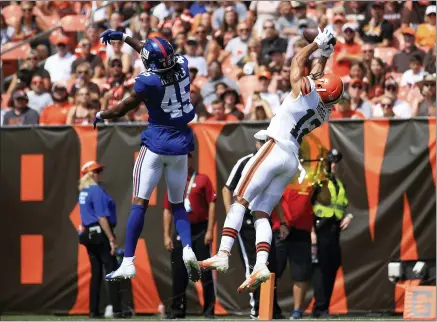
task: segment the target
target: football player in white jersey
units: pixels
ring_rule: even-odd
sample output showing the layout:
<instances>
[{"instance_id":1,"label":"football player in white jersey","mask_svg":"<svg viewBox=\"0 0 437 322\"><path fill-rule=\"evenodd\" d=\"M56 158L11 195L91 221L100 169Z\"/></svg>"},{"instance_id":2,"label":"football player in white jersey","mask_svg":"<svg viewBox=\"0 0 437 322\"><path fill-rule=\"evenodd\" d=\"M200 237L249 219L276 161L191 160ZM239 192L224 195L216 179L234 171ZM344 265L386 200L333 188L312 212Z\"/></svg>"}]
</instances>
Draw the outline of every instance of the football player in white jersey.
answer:
<instances>
[{"instance_id":1,"label":"football player in white jersey","mask_svg":"<svg viewBox=\"0 0 437 322\"><path fill-rule=\"evenodd\" d=\"M267 139L266 143L246 165L243 171L242 176L235 190L235 200L228 213L224 225L219 252L214 256L200 263L201 269L213 269L224 272L228 269L228 258L235 239L241 227L246 208L252 209L255 217L256 241L257 258L255 266L251 274L238 289L239 292L251 292L264 282L269 279L270 273L266 265L272 237L272 231L268 219L274 207L279 201L287 185L300 167L298 152L303 136L309 133L329 119L332 104L339 100L343 92L343 83L338 76L331 74L323 74L325 65L334 48L332 44L334 40L333 35L325 28L324 32L320 31L312 43L303 48L292 60L290 78L292 91L286 98L278 111L271 121L267 130L260 131L254 136L258 139ZM310 76L305 76L305 66L311 54L321 48L321 56L311 71Z\"/></svg>"}]
</instances>

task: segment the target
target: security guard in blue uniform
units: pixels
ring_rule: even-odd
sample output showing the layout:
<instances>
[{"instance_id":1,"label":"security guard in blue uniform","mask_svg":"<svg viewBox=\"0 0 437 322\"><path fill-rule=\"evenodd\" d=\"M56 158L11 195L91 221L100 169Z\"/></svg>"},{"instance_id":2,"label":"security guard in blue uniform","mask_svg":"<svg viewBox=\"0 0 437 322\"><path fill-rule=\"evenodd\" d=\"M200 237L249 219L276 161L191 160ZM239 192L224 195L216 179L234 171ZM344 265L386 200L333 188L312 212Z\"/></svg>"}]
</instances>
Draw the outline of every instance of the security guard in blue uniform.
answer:
<instances>
[{"instance_id":1,"label":"security guard in blue uniform","mask_svg":"<svg viewBox=\"0 0 437 322\"><path fill-rule=\"evenodd\" d=\"M99 185L100 175L103 170L103 166L94 161L89 161L83 165L81 172L82 176L79 182L79 201L81 224L81 228L79 231L79 241L86 247L91 265L90 300L90 317L94 318L103 317L99 310L100 294L100 287L103 276L103 266L106 272L111 272L117 269L117 260L115 256L117 247L115 236L113 230L117 222L115 202L111 198ZM113 307L114 317L122 317L122 313L119 282L112 282L108 284L110 301Z\"/></svg>"},{"instance_id":2,"label":"security guard in blue uniform","mask_svg":"<svg viewBox=\"0 0 437 322\"><path fill-rule=\"evenodd\" d=\"M346 229L353 218L352 214L345 215L346 208L348 205L348 199L344 184L336 175L336 166L342 160L342 155L337 149L333 149L328 152L327 162L325 162L325 170L328 178L316 184L312 197L313 210L315 215L314 230L313 228L312 239L317 246L317 260L314 260L313 283L315 302L313 309L313 317L321 317L329 314L329 305L333 289L338 268L340 267L341 263L340 232Z\"/></svg>"}]
</instances>

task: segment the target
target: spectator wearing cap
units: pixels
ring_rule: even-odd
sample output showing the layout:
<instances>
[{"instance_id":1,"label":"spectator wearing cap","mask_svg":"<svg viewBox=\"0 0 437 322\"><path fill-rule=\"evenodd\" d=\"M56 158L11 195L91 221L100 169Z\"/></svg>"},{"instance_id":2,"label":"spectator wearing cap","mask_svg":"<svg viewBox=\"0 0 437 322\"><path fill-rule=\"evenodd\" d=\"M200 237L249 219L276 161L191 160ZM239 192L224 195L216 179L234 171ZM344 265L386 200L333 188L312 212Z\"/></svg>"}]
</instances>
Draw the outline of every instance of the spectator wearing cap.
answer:
<instances>
[{"instance_id":1,"label":"spectator wearing cap","mask_svg":"<svg viewBox=\"0 0 437 322\"><path fill-rule=\"evenodd\" d=\"M66 124L67 118L68 113L73 104L68 100L68 92L66 86L64 82L58 82L53 84L52 89L52 96L54 103L44 108L40 115L40 125L61 125Z\"/></svg>"},{"instance_id":2,"label":"spectator wearing cap","mask_svg":"<svg viewBox=\"0 0 437 322\"><path fill-rule=\"evenodd\" d=\"M436 73L432 74L425 74L422 80L416 83L416 85L420 90L422 97L421 99L413 103L412 108L412 116L436 116L435 112L436 100Z\"/></svg>"},{"instance_id":3,"label":"spectator wearing cap","mask_svg":"<svg viewBox=\"0 0 437 322\"><path fill-rule=\"evenodd\" d=\"M204 77L208 75L206 59L202 56L197 54L199 45L196 38L195 37L191 37L186 41L185 48L185 56L188 61L188 66L191 67L195 67L198 71L198 75Z\"/></svg>"},{"instance_id":4,"label":"spectator wearing cap","mask_svg":"<svg viewBox=\"0 0 437 322\"><path fill-rule=\"evenodd\" d=\"M330 119L334 120L335 119L344 119L348 118L355 119L365 119L364 115L361 111L357 110L353 110L351 106L351 99L350 95L346 92L344 92L340 100L339 101L335 106L335 111L331 112Z\"/></svg>"},{"instance_id":5,"label":"spectator wearing cap","mask_svg":"<svg viewBox=\"0 0 437 322\"><path fill-rule=\"evenodd\" d=\"M53 82L62 81L66 81L71 78L71 74L72 64L76 59L76 57L70 53L68 48L69 40L68 36L62 35L56 41L56 53L48 58L45 63L44 68L50 73L51 81Z\"/></svg>"},{"instance_id":6,"label":"spectator wearing cap","mask_svg":"<svg viewBox=\"0 0 437 322\"><path fill-rule=\"evenodd\" d=\"M81 48L80 57L75 60L72 64L72 73L76 75L76 70L78 66L84 62L88 62L91 66L92 71L93 71L99 66L102 64L102 60L100 56L91 52L91 49L92 45L91 41L86 38L83 38L79 43L79 47Z\"/></svg>"},{"instance_id":7,"label":"spectator wearing cap","mask_svg":"<svg viewBox=\"0 0 437 322\"><path fill-rule=\"evenodd\" d=\"M40 114L43 109L47 106L53 104L52 98L50 94L46 92L43 81L42 77L38 75L32 76L31 86L31 90L27 92L28 100L28 106L36 111Z\"/></svg>"},{"instance_id":8,"label":"spectator wearing cap","mask_svg":"<svg viewBox=\"0 0 437 322\"><path fill-rule=\"evenodd\" d=\"M3 119L3 125L35 125L39 123L39 114L28 106L28 102L29 100L27 94L22 90L16 90L12 95L12 101L13 109L5 113Z\"/></svg>"},{"instance_id":9,"label":"spectator wearing cap","mask_svg":"<svg viewBox=\"0 0 437 322\"><path fill-rule=\"evenodd\" d=\"M226 114L225 111L225 106L223 101L219 99L212 101L212 116L207 119L207 122L221 121L228 122L238 122L239 120L235 115L231 114Z\"/></svg>"},{"instance_id":10,"label":"spectator wearing cap","mask_svg":"<svg viewBox=\"0 0 437 322\"><path fill-rule=\"evenodd\" d=\"M281 71L284 64L285 58L285 54L276 49L272 49L269 53L270 57L271 57L271 61L267 66L268 72L269 70L272 75L278 75Z\"/></svg>"},{"instance_id":11,"label":"spectator wearing cap","mask_svg":"<svg viewBox=\"0 0 437 322\"><path fill-rule=\"evenodd\" d=\"M244 22L237 24L237 34L238 36L230 40L224 50L219 57L219 61L222 62L226 60L231 55L231 59L230 61L232 65L236 65L241 59L247 55L248 43L250 35L250 30L248 24Z\"/></svg>"},{"instance_id":12,"label":"spectator wearing cap","mask_svg":"<svg viewBox=\"0 0 437 322\"><path fill-rule=\"evenodd\" d=\"M243 3L231 1L222 1L224 2L220 2L220 6L214 11L212 19L212 27L215 29L220 29L223 24L224 24L225 20L225 16L226 12L231 10L235 12L237 15L237 21L240 20L244 20L248 17L248 13L247 8Z\"/></svg>"},{"instance_id":13,"label":"spectator wearing cap","mask_svg":"<svg viewBox=\"0 0 437 322\"><path fill-rule=\"evenodd\" d=\"M91 81L92 73L92 68L90 63L86 62L82 62L82 63L78 65L76 71L75 76L76 80L74 85L72 86L70 94L71 94L71 97L75 97L78 89L83 87L87 87L90 93L90 100L100 100L100 89L98 85Z\"/></svg>"},{"instance_id":14,"label":"spectator wearing cap","mask_svg":"<svg viewBox=\"0 0 437 322\"><path fill-rule=\"evenodd\" d=\"M379 97L374 99L373 103L376 104L371 108L373 109L372 114L373 117L383 117L384 113L383 107L380 103L383 97L387 97L391 99L393 104L393 112L396 117L403 118L410 118L412 115L412 110L410 105L408 102L398 99L398 93L399 87L397 83L392 79L390 79L385 82L384 93L383 95Z\"/></svg>"},{"instance_id":15,"label":"spectator wearing cap","mask_svg":"<svg viewBox=\"0 0 437 322\"><path fill-rule=\"evenodd\" d=\"M333 58L334 60L333 73L341 77L343 77L349 74L350 67L352 63L359 62L362 60L362 56L361 47L355 40L355 26L349 23L345 23L342 28L344 42L338 41L334 49L334 54Z\"/></svg>"},{"instance_id":16,"label":"spectator wearing cap","mask_svg":"<svg viewBox=\"0 0 437 322\"><path fill-rule=\"evenodd\" d=\"M40 61L38 54L36 50L30 50L25 57L24 61L20 67L19 71L14 75L8 89L7 93L12 93L18 87L22 89L26 87L30 87L31 83L32 77L36 75L41 76L43 80L45 89L49 89L51 82L49 72L42 67L38 66L38 62Z\"/></svg>"},{"instance_id":17,"label":"spectator wearing cap","mask_svg":"<svg viewBox=\"0 0 437 322\"><path fill-rule=\"evenodd\" d=\"M275 115L280 107L280 99L278 93L272 93L268 91L270 85L272 80L272 74L266 70L261 72L258 76L259 84L259 95L261 99L267 101L270 108ZM245 114L248 114L253 107L253 94L248 99L245 109Z\"/></svg>"},{"instance_id":18,"label":"spectator wearing cap","mask_svg":"<svg viewBox=\"0 0 437 322\"><path fill-rule=\"evenodd\" d=\"M271 60L270 52L276 52L285 53L287 49L287 40L279 37L278 32L275 28L275 23L271 20L266 20L263 25L264 35L263 39L261 40L260 63L262 65L268 65Z\"/></svg>"},{"instance_id":19,"label":"spectator wearing cap","mask_svg":"<svg viewBox=\"0 0 437 322\"><path fill-rule=\"evenodd\" d=\"M201 94L205 105L210 105L213 101L217 99L217 96L215 92L215 85L221 82L225 83L229 88L232 88L238 91L238 85L228 77L223 75L222 68L221 64L217 61L214 61L208 65L208 80L204 84L201 89Z\"/></svg>"},{"instance_id":20,"label":"spectator wearing cap","mask_svg":"<svg viewBox=\"0 0 437 322\"><path fill-rule=\"evenodd\" d=\"M299 29L302 31L303 28L315 28L318 26L317 22L310 18L307 14L307 5L305 2L301 1L291 1L291 4L294 16L297 20L299 25ZM303 27L302 23L306 24Z\"/></svg>"},{"instance_id":21,"label":"spectator wearing cap","mask_svg":"<svg viewBox=\"0 0 437 322\"><path fill-rule=\"evenodd\" d=\"M405 27L401 29L404 40L404 48L399 52L394 55L392 63L392 68L395 72L399 73L403 73L407 71L410 61L413 56L418 55L422 57L422 60L425 56L425 53L421 50L415 45L415 32L413 28L409 27Z\"/></svg>"},{"instance_id":22,"label":"spectator wearing cap","mask_svg":"<svg viewBox=\"0 0 437 322\"><path fill-rule=\"evenodd\" d=\"M425 23L421 24L417 27L416 36L417 43L421 46L428 49L432 48L436 46L436 5L431 5L426 8L425 17Z\"/></svg>"},{"instance_id":23,"label":"spectator wearing cap","mask_svg":"<svg viewBox=\"0 0 437 322\"><path fill-rule=\"evenodd\" d=\"M416 29L418 25L424 22L425 13L427 8L430 4L430 1L413 1L409 2L406 2L401 12L401 21L403 27L407 26L411 26Z\"/></svg>"},{"instance_id":24,"label":"spectator wearing cap","mask_svg":"<svg viewBox=\"0 0 437 322\"><path fill-rule=\"evenodd\" d=\"M418 55L412 55L410 59L409 64L410 69L404 72L401 79L400 84L401 87L407 86L412 87L417 82L422 80L424 74L423 65L423 57L417 54Z\"/></svg>"},{"instance_id":25,"label":"spectator wearing cap","mask_svg":"<svg viewBox=\"0 0 437 322\"><path fill-rule=\"evenodd\" d=\"M365 85L361 78L353 78L349 83L347 91L350 97L350 103L352 111L358 111L363 114L365 118L370 118L372 115L372 107L369 101L363 99L365 91Z\"/></svg>"},{"instance_id":26,"label":"spectator wearing cap","mask_svg":"<svg viewBox=\"0 0 437 322\"><path fill-rule=\"evenodd\" d=\"M261 37L263 33L263 27L266 20L276 21L279 17L279 10L280 1L251 1L249 8L248 20L249 24L253 24L253 31L257 38Z\"/></svg>"},{"instance_id":27,"label":"spectator wearing cap","mask_svg":"<svg viewBox=\"0 0 437 322\"><path fill-rule=\"evenodd\" d=\"M240 120L244 120L244 113L240 111L241 105L240 98L238 94L235 90L227 88L220 96L220 98L224 103L225 110L225 114L231 114L235 116ZM240 105L240 108L236 107Z\"/></svg>"},{"instance_id":28,"label":"spectator wearing cap","mask_svg":"<svg viewBox=\"0 0 437 322\"><path fill-rule=\"evenodd\" d=\"M392 41L394 29L391 23L384 19L384 3L380 1L377 1L372 4L371 11L371 15L370 19L367 19L361 23L359 29L359 33L360 37L364 43L368 43L376 45L379 47L389 47Z\"/></svg>"}]
</instances>

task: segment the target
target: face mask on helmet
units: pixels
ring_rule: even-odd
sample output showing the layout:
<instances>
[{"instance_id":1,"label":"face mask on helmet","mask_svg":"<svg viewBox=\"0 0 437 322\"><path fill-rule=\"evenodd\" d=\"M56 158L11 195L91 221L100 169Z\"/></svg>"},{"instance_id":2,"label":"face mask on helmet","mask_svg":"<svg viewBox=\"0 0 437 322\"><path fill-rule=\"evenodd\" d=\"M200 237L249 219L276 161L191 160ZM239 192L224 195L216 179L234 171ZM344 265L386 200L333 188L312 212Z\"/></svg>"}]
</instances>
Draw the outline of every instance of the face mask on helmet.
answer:
<instances>
[{"instance_id":1,"label":"face mask on helmet","mask_svg":"<svg viewBox=\"0 0 437 322\"><path fill-rule=\"evenodd\" d=\"M327 105L332 105L338 102L342 96L344 88L341 78L336 75L332 74L326 74L320 78L315 81L316 90L320 97L323 103Z\"/></svg>"}]
</instances>

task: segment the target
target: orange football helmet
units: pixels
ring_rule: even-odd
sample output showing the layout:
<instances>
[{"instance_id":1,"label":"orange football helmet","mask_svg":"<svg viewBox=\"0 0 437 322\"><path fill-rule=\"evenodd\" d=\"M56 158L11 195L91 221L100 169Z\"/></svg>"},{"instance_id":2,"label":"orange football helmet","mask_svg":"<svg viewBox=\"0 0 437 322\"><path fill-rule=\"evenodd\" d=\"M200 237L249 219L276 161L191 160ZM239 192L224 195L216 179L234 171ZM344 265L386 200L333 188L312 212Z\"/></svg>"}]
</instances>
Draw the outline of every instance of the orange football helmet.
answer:
<instances>
[{"instance_id":1,"label":"orange football helmet","mask_svg":"<svg viewBox=\"0 0 437 322\"><path fill-rule=\"evenodd\" d=\"M344 90L344 86L343 82L340 77L336 75L331 73L332 74L325 74L319 78L314 81L316 86L316 90L318 93L321 99L325 104L330 105L337 103L342 96Z\"/></svg>"}]
</instances>

